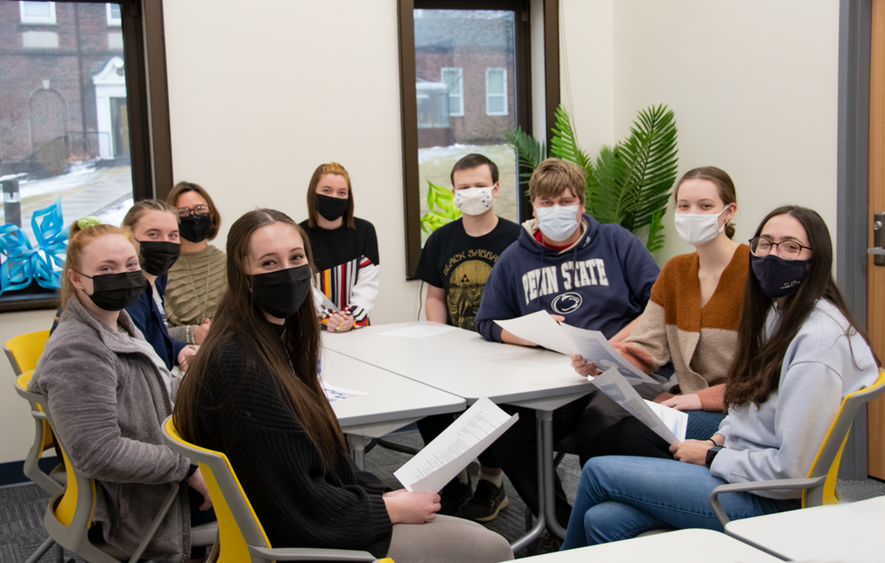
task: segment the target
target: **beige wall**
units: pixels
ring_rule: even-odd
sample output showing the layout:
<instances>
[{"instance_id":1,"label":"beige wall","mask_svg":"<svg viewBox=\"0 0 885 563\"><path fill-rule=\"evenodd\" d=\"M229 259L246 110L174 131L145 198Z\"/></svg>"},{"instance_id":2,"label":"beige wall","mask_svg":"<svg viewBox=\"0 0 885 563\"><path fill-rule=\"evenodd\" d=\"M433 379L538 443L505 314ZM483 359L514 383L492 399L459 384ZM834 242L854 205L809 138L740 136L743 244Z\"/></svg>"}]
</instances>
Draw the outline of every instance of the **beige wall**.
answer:
<instances>
[{"instance_id":1,"label":"beige wall","mask_svg":"<svg viewBox=\"0 0 885 563\"><path fill-rule=\"evenodd\" d=\"M736 240L748 240L763 215L780 204L802 204L820 211L835 239L836 229L838 0L743 0L739 2L712 2L708 0L563 0L571 92L582 147L594 154L600 144L625 137L638 110L663 102L674 110L679 131L679 174L701 165L715 165L727 171L736 183L739 205ZM679 240L672 225L672 205L666 219L667 245L655 255L660 263L677 254L691 252L691 247ZM613 56L613 103L607 111L585 108L609 93L608 72L591 72L605 64L591 62ZM610 33L601 32L595 41L586 36L600 27ZM610 116L614 116L613 138L597 132L611 130Z\"/></svg>"},{"instance_id":2,"label":"beige wall","mask_svg":"<svg viewBox=\"0 0 885 563\"><path fill-rule=\"evenodd\" d=\"M164 2L175 180L194 180L210 190L226 223L216 244L223 246L227 228L242 213L259 205L279 208L298 220L306 218L305 193L310 174L319 163L338 160L351 172L358 215L373 222L378 230L382 267L382 290L373 320L380 323L410 320L418 313L418 283L405 281L405 267L396 0L300 2L265 0L250 3L248 9L223 9L209 0L176 0ZM741 203L737 236L745 240L763 213L781 202L799 202L821 211L835 235L836 107L838 0L743 0L739 2L710 2L706 0L562 0L563 99L575 117L581 143L589 152L626 134L637 109L664 102L675 110L680 133L680 172L701 164L717 164L733 174ZM26 406L7 385L0 387L0 422L7 430L0 435L0 463L23 459L33 437ZM0 340L50 325L51 311L1 315ZM688 250L668 227L668 245L657 258L662 259ZM11 382L11 370L5 365L3 381Z\"/></svg>"}]
</instances>

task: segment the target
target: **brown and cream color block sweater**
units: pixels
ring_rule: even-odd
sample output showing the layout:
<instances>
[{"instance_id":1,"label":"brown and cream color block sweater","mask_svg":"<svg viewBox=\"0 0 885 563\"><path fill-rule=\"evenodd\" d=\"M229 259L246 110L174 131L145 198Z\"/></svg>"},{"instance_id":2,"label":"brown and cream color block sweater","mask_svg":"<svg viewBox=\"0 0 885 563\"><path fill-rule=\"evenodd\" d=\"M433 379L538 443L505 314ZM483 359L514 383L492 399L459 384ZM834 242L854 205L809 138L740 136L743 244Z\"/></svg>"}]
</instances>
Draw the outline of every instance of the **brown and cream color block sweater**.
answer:
<instances>
[{"instance_id":1,"label":"brown and cream color block sweater","mask_svg":"<svg viewBox=\"0 0 885 563\"><path fill-rule=\"evenodd\" d=\"M737 333L741 318L745 283L749 267L749 246L742 244L736 250L731 261L721 275L717 288L707 303L702 308L699 276L699 258L697 253L677 256L667 262L652 289L650 300L629 337L620 343L613 343L617 350L639 368L650 374L672 359L680 391L684 394L698 393L705 411L724 412L724 383L728 368L736 351Z\"/></svg>"}]
</instances>

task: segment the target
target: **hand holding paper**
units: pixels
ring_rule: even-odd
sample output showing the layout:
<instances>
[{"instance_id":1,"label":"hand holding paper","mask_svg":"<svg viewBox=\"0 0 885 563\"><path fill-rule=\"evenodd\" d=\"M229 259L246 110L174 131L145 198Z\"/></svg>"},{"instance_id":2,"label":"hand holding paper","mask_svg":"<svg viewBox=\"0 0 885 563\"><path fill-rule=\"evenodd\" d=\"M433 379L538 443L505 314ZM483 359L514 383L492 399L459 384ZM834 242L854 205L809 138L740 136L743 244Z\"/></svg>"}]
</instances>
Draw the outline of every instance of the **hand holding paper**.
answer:
<instances>
[{"instance_id":1,"label":"hand holding paper","mask_svg":"<svg viewBox=\"0 0 885 563\"><path fill-rule=\"evenodd\" d=\"M475 458L491 444L518 419L518 414L511 417L484 396L475 403L441 434L398 470L393 475L410 491L433 493L438 492Z\"/></svg>"}]
</instances>

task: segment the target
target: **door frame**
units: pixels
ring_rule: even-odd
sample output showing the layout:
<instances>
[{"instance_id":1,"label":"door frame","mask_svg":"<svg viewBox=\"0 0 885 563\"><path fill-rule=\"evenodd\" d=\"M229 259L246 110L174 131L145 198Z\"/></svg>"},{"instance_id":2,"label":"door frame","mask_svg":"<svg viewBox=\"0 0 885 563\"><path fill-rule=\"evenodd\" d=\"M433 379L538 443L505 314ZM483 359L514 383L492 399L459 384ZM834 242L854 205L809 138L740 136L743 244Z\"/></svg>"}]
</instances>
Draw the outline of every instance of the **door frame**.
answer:
<instances>
[{"instance_id":1,"label":"door frame","mask_svg":"<svg viewBox=\"0 0 885 563\"><path fill-rule=\"evenodd\" d=\"M838 79L837 189L836 268L837 283L858 323L866 329L867 321L867 257L866 252L869 223L868 196L869 150L870 57L873 0L840 0ZM846 479L864 479L868 478L867 437L867 413L865 405L856 416L843 456L839 476Z\"/></svg>"}]
</instances>

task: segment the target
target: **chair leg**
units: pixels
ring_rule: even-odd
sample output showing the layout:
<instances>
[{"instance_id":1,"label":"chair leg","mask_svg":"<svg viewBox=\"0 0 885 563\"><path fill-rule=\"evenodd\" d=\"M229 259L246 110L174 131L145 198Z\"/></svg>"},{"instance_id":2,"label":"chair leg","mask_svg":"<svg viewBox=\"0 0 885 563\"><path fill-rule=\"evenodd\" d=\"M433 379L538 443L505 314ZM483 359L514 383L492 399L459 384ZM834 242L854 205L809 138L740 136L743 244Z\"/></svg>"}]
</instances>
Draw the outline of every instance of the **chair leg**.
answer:
<instances>
[{"instance_id":1,"label":"chair leg","mask_svg":"<svg viewBox=\"0 0 885 563\"><path fill-rule=\"evenodd\" d=\"M62 545L56 543L55 549L56 561L58 563L64 563L64 549Z\"/></svg>"},{"instance_id":2,"label":"chair leg","mask_svg":"<svg viewBox=\"0 0 885 563\"><path fill-rule=\"evenodd\" d=\"M51 538L47 538L38 548L31 556L26 563L35 563L40 560L43 556L56 542ZM62 546L58 546L59 548Z\"/></svg>"}]
</instances>

